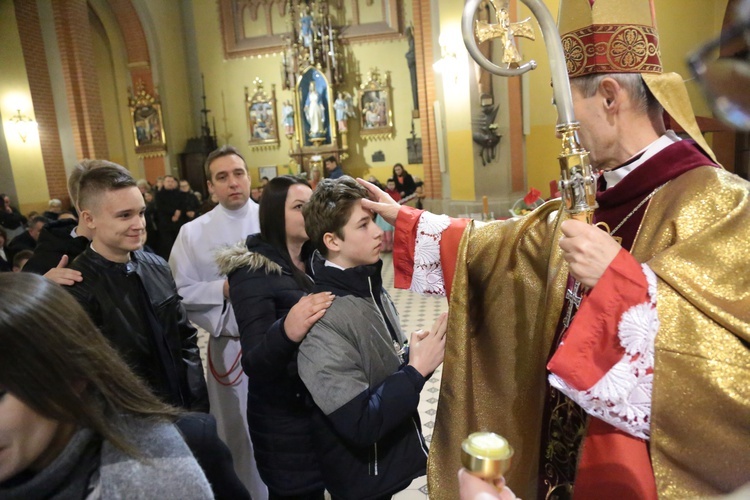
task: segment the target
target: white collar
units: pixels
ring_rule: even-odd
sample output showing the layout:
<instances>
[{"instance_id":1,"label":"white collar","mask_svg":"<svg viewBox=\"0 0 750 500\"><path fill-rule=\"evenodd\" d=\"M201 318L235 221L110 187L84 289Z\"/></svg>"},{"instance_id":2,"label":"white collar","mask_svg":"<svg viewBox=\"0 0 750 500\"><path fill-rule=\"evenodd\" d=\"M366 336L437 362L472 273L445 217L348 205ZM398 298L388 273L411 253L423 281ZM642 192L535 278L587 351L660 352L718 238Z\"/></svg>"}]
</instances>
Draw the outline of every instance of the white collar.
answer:
<instances>
[{"instance_id":1,"label":"white collar","mask_svg":"<svg viewBox=\"0 0 750 500\"><path fill-rule=\"evenodd\" d=\"M247 215L251 204L257 205L252 199L248 197L248 200L245 205L238 209L234 210L230 210L219 204L215 209L220 211L225 214L228 218L235 219L244 219Z\"/></svg>"},{"instance_id":2,"label":"white collar","mask_svg":"<svg viewBox=\"0 0 750 500\"><path fill-rule=\"evenodd\" d=\"M649 145L631 157L632 159L641 156L630 163L626 163L622 166L613 170L602 172L606 183L606 189L612 188L628 174L634 170L639 166L658 153L669 146L681 140L672 130L668 130L667 132Z\"/></svg>"},{"instance_id":3,"label":"white collar","mask_svg":"<svg viewBox=\"0 0 750 500\"><path fill-rule=\"evenodd\" d=\"M347 269L343 267L326 259L324 264L328 267L331 267L342 270L346 270Z\"/></svg>"}]
</instances>

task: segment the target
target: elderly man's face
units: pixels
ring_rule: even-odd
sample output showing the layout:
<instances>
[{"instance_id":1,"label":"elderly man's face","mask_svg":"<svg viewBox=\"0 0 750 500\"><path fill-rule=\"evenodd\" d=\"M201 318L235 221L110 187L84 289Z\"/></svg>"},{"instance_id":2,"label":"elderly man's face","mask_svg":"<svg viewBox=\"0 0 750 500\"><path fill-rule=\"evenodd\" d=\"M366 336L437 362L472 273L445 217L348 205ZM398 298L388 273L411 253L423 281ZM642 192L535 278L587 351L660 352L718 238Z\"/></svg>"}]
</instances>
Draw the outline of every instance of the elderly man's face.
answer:
<instances>
[{"instance_id":1,"label":"elderly man's face","mask_svg":"<svg viewBox=\"0 0 750 500\"><path fill-rule=\"evenodd\" d=\"M589 155L592 166L595 170L607 170L613 168L619 164L618 160L612 154L617 138L611 123L608 122L603 105L605 98L599 91L590 97L585 97L576 87L572 86L572 93L575 117L580 124L579 137L582 146L589 151Z\"/></svg>"}]
</instances>

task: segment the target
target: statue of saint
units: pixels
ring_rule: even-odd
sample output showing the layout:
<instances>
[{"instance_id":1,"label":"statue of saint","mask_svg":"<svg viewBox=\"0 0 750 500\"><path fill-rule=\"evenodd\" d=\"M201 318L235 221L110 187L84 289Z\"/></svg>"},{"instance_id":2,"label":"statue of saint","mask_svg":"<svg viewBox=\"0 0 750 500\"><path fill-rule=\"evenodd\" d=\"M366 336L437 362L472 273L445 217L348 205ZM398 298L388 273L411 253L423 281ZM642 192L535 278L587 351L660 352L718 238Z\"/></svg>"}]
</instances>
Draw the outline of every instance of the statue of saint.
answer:
<instances>
[{"instance_id":1,"label":"statue of saint","mask_svg":"<svg viewBox=\"0 0 750 500\"><path fill-rule=\"evenodd\" d=\"M312 46L313 30L313 18L310 12L309 6L305 8L300 18L300 32L299 37L304 47L308 48Z\"/></svg>"},{"instance_id":2,"label":"statue of saint","mask_svg":"<svg viewBox=\"0 0 750 500\"><path fill-rule=\"evenodd\" d=\"M321 101L320 95L316 90L314 82L310 82L309 91L305 103L304 109L305 117L309 126L309 137L319 137L325 134L324 124L325 118L325 108Z\"/></svg>"},{"instance_id":3,"label":"statue of saint","mask_svg":"<svg viewBox=\"0 0 750 500\"><path fill-rule=\"evenodd\" d=\"M294 133L294 109L290 101L286 99L282 106L282 112L283 122L285 133L290 138Z\"/></svg>"},{"instance_id":4,"label":"statue of saint","mask_svg":"<svg viewBox=\"0 0 750 500\"><path fill-rule=\"evenodd\" d=\"M352 99L351 95L347 92L338 92L337 98L334 102L334 108L339 132L348 132L348 118L355 116Z\"/></svg>"}]
</instances>

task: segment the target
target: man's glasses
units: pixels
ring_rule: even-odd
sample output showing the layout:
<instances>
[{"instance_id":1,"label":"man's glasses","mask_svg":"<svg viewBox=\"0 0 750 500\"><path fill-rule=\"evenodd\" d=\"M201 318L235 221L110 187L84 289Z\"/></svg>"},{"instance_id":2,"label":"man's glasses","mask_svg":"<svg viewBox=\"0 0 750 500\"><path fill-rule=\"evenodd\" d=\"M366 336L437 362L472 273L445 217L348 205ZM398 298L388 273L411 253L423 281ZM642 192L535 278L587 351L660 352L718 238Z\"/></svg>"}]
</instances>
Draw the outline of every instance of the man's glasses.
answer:
<instances>
[{"instance_id":1,"label":"man's glasses","mask_svg":"<svg viewBox=\"0 0 750 500\"><path fill-rule=\"evenodd\" d=\"M700 85L708 101L712 106L716 117L737 128L750 130L750 51L750 19L726 30L717 38L705 44L688 58L688 64L697 81ZM720 57L719 50L723 47L735 55Z\"/></svg>"}]
</instances>

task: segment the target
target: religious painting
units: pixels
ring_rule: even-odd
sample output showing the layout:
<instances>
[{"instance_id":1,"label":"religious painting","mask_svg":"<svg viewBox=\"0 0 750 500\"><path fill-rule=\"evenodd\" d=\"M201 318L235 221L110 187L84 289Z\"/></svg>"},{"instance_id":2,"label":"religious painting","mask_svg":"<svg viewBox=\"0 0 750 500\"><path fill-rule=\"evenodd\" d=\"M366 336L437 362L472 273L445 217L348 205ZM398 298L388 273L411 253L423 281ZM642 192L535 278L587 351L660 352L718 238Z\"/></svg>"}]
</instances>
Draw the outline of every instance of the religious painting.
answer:
<instances>
[{"instance_id":1,"label":"religious painting","mask_svg":"<svg viewBox=\"0 0 750 500\"><path fill-rule=\"evenodd\" d=\"M256 78L254 82L255 88L254 92L251 96L245 86L245 105L248 128L248 144L254 148L272 147L279 145L279 139L277 123L276 108L275 85L271 85L271 94L269 95L265 92L262 80Z\"/></svg>"},{"instance_id":2,"label":"religious painting","mask_svg":"<svg viewBox=\"0 0 750 500\"><path fill-rule=\"evenodd\" d=\"M332 102L332 91L324 74L314 67L309 67L302 75L296 86L297 102L297 109L296 118L300 144L305 147L331 144L336 135Z\"/></svg>"},{"instance_id":3,"label":"religious painting","mask_svg":"<svg viewBox=\"0 0 750 500\"><path fill-rule=\"evenodd\" d=\"M131 113L136 153L141 156L163 156L166 152L166 143L160 102L157 96L150 95L145 89L145 84L141 81L138 85L138 93L129 95L129 105Z\"/></svg>"},{"instance_id":4,"label":"religious painting","mask_svg":"<svg viewBox=\"0 0 750 500\"><path fill-rule=\"evenodd\" d=\"M262 181L266 177L269 181L277 176L277 166L263 166L258 168L259 172L259 177Z\"/></svg>"},{"instance_id":5,"label":"religious painting","mask_svg":"<svg viewBox=\"0 0 750 500\"><path fill-rule=\"evenodd\" d=\"M376 67L369 73L367 81L360 86L359 98L360 116L360 132L361 136L391 137L393 133L392 100L392 93L390 85L390 73L386 72L385 76L381 77Z\"/></svg>"}]
</instances>

